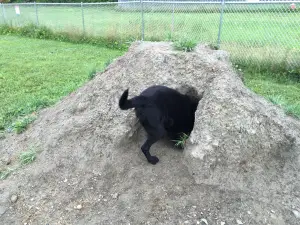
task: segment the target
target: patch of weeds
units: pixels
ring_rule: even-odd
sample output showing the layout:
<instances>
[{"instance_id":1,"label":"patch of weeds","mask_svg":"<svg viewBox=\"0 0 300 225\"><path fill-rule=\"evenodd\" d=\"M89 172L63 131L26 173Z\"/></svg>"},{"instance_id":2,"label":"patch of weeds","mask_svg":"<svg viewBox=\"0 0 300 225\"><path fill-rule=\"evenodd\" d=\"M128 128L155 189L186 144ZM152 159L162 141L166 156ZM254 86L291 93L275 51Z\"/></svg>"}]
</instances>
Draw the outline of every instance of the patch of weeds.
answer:
<instances>
[{"instance_id":1,"label":"patch of weeds","mask_svg":"<svg viewBox=\"0 0 300 225\"><path fill-rule=\"evenodd\" d=\"M284 108L285 113L288 115L294 116L295 117L299 119L300 119L300 105L285 105Z\"/></svg>"},{"instance_id":2,"label":"patch of weeds","mask_svg":"<svg viewBox=\"0 0 300 225\"><path fill-rule=\"evenodd\" d=\"M28 151L26 151L22 152L19 156L19 160L16 164L15 166L6 168L0 169L0 180L3 180L7 178L10 174L19 169L23 166L27 165L31 163L36 159L37 153L37 152L34 147L30 147Z\"/></svg>"},{"instance_id":3,"label":"patch of weeds","mask_svg":"<svg viewBox=\"0 0 300 225\"><path fill-rule=\"evenodd\" d=\"M183 132L178 140L173 140L175 143L176 141L175 146L178 147L184 148L187 140L189 137L187 134L184 133Z\"/></svg>"},{"instance_id":4,"label":"patch of weeds","mask_svg":"<svg viewBox=\"0 0 300 225\"><path fill-rule=\"evenodd\" d=\"M177 50L188 52L189 52L193 51L197 44L195 41L184 38L185 39L180 39L179 41L175 41L174 44L174 48Z\"/></svg>"},{"instance_id":5,"label":"patch of weeds","mask_svg":"<svg viewBox=\"0 0 300 225\"><path fill-rule=\"evenodd\" d=\"M109 58L111 59L109 59L105 62L104 67L107 68L113 61L113 59Z\"/></svg>"},{"instance_id":6,"label":"patch of weeds","mask_svg":"<svg viewBox=\"0 0 300 225\"><path fill-rule=\"evenodd\" d=\"M0 180L3 180L7 178L15 169L11 168L8 168L4 169L0 171Z\"/></svg>"},{"instance_id":7,"label":"patch of weeds","mask_svg":"<svg viewBox=\"0 0 300 225\"><path fill-rule=\"evenodd\" d=\"M298 104L292 104L292 105L287 103L281 95L270 95L272 96L267 96L267 99L272 102L272 103L281 107L287 115L293 116L299 119L300 117L300 105Z\"/></svg>"},{"instance_id":8,"label":"patch of weeds","mask_svg":"<svg viewBox=\"0 0 300 225\"><path fill-rule=\"evenodd\" d=\"M293 81L296 82L300 82L300 67L296 67L298 68L294 68L289 70L288 71L285 75Z\"/></svg>"},{"instance_id":9,"label":"patch of weeds","mask_svg":"<svg viewBox=\"0 0 300 225\"><path fill-rule=\"evenodd\" d=\"M0 128L0 140L3 139L5 139L5 134L3 130L2 132Z\"/></svg>"},{"instance_id":10,"label":"patch of weeds","mask_svg":"<svg viewBox=\"0 0 300 225\"><path fill-rule=\"evenodd\" d=\"M217 44L210 43L209 46L212 50L219 50L219 48Z\"/></svg>"},{"instance_id":11,"label":"patch of weeds","mask_svg":"<svg viewBox=\"0 0 300 225\"><path fill-rule=\"evenodd\" d=\"M33 122L36 118L37 117L33 114L30 115L26 116L25 116L18 119L12 124L12 129L18 134L19 134L25 131L28 125Z\"/></svg>"},{"instance_id":12,"label":"patch of weeds","mask_svg":"<svg viewBox=\"0 0 300 225\"><path fill-rule=\"evenodd\" d=\"M113 59L111 58L109 59L105 62L103 67L100 71L100 72L104 72L109 65L113 62Z\"/></svg>"},{"instance_id":13,"label":"patch of weeds","mask_svg":"<svg viewBox=\"0 0 300 225\"><path fill-rule=\"evenodd\" d=\"M37 153L35 149L32 148L27 151L21 153L19 157L19 162L20 160L21 165L26 165L32 162L36 159L36 155Z\"/></svg>"},{"instance_id":14,"label":"patch of weeds","mask_svg":"<svg viewBox=\"0 0 300 225\"><path fill-rule=\"evenodd\" d=\"M130 44L115 35L106 37L107 38L80 34L75 31L66 31L56 32L45 26L38 26L34 24L30 24L20 27L16 27L6 24L2 24L4 25L0 25L0 35L17 35L22 36L39 39L52 40L63 42L77 43L88 44L106 47L112 49L127 50Z\"/></svg>"},{"instance_id":15,"label":"patch of weeds","mask_svg":"<svg viewBox=\"0 0 300 225\"><path fill-rule=\"evenodd\" d=\"M96 68L95 67L91 69L88 75L88 79L91 80L94 78L97 72Z\"/></svg>"},{"instance_id":16,"label":"patch of weeds","mask_svg":"<svg viewBox=\"0 0 300 225\"><path fill-rule=\"evenodd\" d=\"M91 70L95 67L97 71L102 69L105 63L111 58L113 59L122 55L124 51L89 45L90 44L73 44L66 42L61 42L45 40L25 38L18 35L9 35L1 36L0 41L0 55L4 55L7 57L2 57L0 61L0 131L7 132L14 132L14 127L12 124L17 120L40 110L57 102L63 97L74 91L88 81L88 77ZM23 57L14 57L22 51L27 57L28 63L24 63ZM18 121L15 128L21 133L20 124ZM65 55L69 55L68 60L63 63L61 61L65 59ZM20 67L16 67L16 65L23 65ZM88 57L81 57L85 55ZM34 61L35 63L29 63Z\"/></svg>"},{"instance_id":17,"label":"patch of weeds","mask_svg":"<svg viewBox=\"0 0 300 225\"><path fill-rule=\"evenodd\" d=\"M168 41L172 41L173 39L172 33L170 32L168 32L166 40Z\"/></svg>"},{"instance_id":18,"label":"patch of weeds","mask_svg":"<svg viewBox=\"0 0 300 225\"><path fill-rule=\"evenodd\" d=\"M91 80L96 76L97 72L104 72L109 65L113 62L113 59L111 58L107 60L104 64L103 68L101 70L97 70L96 67L93 67L90 71L88 75L89 80Z\"/></svg>"},{"instance_id":19,"label":"patch of weeds","mask_svg":"<svg viewBox=\"0 0 300 225\"><path fill-rule=\"evenodd\" d=\"M286 103L285 102L282 96L280 95L269 95L271 96L267 96L267 99L272 102L272 103L276 105L282 106Z\"/></svg>"},{"instance_id":20,"label":"patch of weeds","mask_svg":"<svg viewBox=\"0 0 300 225\"><path fill-rule=\"evenodd\" d=\"M4 130L5 128L5 120L3 116L0 116L0 131Z\"/></svg>"}]
</instances>

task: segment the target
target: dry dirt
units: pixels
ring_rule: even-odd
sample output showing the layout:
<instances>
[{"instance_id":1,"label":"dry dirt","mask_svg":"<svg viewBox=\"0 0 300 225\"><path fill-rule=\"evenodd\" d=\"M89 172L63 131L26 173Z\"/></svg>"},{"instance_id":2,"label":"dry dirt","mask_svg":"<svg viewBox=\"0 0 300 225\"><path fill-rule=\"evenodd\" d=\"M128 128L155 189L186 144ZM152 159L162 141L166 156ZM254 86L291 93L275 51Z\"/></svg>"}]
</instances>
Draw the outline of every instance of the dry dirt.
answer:
<instances>
[{"instance_id":1,"label":"dry dirt","mask_svg":"<svg viewBox=\"0 0 300 225\"><path fill-rule=\"evenodd\" d=\"M3 225L18 224L191 224L226 225L242 224L265 225L300 225L300 122L285 115L283 111L247 89L229 62L227 52L212 50L200 44L194 52L187 53L174 51L169 43L135 42L125 55L117 59L102 73L54 106L41 111L37 120L21 135L9 135L0 140L1 168L9 168L17 164L17 156L23 151L33 148L39 151L34 162L15 171L7 179L0 181L0 220ZM122 111L118 109L118 99L123 91L128 88L130 97L139 94L144 88L154 84L161 84L176 88L183 92L191 91L191 85L198 94L203 94L196 115L195 127L184 151L174 148L171 142L161 141L153 145L151 152L159 157L160 162L154 166L148 163L140 150L145 135L136 120L132 110Z\"/></svg>"}]
</instances>

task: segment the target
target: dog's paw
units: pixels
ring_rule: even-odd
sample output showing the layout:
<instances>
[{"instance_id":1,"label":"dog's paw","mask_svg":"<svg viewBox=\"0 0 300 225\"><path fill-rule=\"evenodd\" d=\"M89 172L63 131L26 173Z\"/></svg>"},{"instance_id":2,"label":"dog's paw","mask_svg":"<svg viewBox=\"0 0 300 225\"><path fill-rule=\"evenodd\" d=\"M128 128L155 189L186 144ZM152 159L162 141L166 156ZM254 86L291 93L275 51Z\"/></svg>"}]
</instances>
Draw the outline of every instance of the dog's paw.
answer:
<instances>
[{"instance_id":1,"label":"dog's paw","mask_svg":"<svg viewBox=\"0 0 300 225\"><path fill-rule=\"evenodd\" d=\"M149 163L153 164L154 166L158 161L159 163L159 160L156 156L152 156L149 161Z\"/></svg>"}]
</instances>

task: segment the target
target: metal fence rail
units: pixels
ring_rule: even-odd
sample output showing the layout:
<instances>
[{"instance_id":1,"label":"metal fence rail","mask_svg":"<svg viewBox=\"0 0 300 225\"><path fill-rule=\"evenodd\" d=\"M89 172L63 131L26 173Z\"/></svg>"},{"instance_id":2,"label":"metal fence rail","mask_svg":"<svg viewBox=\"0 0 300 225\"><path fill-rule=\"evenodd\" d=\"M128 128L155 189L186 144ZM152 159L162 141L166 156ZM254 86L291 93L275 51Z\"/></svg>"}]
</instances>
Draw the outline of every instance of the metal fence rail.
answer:
<instances>
[{"instance_id":1,"label":"metal fence rail","mask_svg":"<svg viewBox=\"0 0 300 225\"><path fill-rule=\"evenodd\" d=\"M300 1L228 1L224 0L216 1L155 1L139 0L135 1L105 2L101 3L36 3L0 4L0 23L5 23L15 26L23 26L30 23L46 26L54 30L74 33L82 33L86 35L94 35L112 39L133 40L149 40L153 41L168 40L179 40L184 38L213 45L229 51L236 61L243 60L261 61L275 63L285 63L290 69L300 66Z\"/></svg>"}]
</instances>

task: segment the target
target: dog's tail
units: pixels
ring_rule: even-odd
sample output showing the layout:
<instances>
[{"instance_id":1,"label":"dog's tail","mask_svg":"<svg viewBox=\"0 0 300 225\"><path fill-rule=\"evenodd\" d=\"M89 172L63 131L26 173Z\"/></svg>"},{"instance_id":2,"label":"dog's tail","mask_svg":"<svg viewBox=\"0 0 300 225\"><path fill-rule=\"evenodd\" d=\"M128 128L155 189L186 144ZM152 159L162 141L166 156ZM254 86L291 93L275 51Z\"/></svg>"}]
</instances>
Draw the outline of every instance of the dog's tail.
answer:
<instances>
[{"instance_id":1,"label":"dog's tail","mask_svg":"<svg viewBox=\"0 0 300 225\"><path fill-rule=\"evenodd\" d=\"M119 100L119 105L120 109L125 110L132 108L134 108L143 107L147 102L147 98L143 96L138 96L131 98L133 99L128 99L128 95L129 89L128 89L124 91Z\"/></svg>"}]
</instances>

